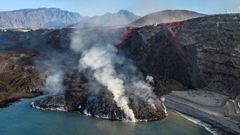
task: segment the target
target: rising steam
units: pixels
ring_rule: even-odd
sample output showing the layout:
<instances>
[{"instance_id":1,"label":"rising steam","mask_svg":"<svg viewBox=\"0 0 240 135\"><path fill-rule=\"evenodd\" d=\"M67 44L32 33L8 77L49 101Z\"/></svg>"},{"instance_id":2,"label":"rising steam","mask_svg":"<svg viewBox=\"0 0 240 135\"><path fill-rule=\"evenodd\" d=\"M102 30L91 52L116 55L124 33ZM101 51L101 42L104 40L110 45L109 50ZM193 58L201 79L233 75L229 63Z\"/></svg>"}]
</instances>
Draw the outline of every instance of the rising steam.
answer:
<instances>
[{"instance_id":1,"label":"rising steam","mask_svg":"<svg viewBox=\"0 0 240 135\"><path fill-rule=\"evenodd\" d=\"M155 109L155 105L154 104L156 97L152 92L152 88L149 83L151 83L154 81L152 77L148 76L145 80L135 66L127 61L121 56L117 53L117 49L115 48L114 43L109 42L106 38L110 38L99 35L97 36L93 34L96 33L94 29L92 33L84 33L84 31L78 30L73 37L71 46L73 50L81 54L79 62L79 71L83 73L87 76L96 80L102 85L109 91L113 94L114 98L113 98L117 105L125 114L128 120L135 122L136 120L133 110L129 106L129 97L127 96L129 93L135 96L140 98L145 101ZM120 67L122 68L119 68L119 64L125 65ZM93 40L97 42L88 42ZM91 73L89 75L89 69Z\"/></svg>"},{"instance_id":2,"label":"rising steam","mask_svg":"<svg viewBox=\"0 0 240 135\"><path fill-rule=\"evenodd\" d=\"M124 81L117 77L117 75L114 69L114 63L113 58L115 58L113 50L115 48L109 47L103 47L99 48L99 47L94 46L84 54L80 61L80 66L83 68L89 68L94 71L94 75L95 79L108 89L113 95L116 103L118 107L120 107L124 112L132 121L136 121L135 118L133 111L129 108L128 103L128 99L125 95Z\"/></svg>"},{"instance_id":3,"label":"rising steam","mask_svg":"<svg viewBox=\"0 0 240 135\"><path fill-rule=\"evenodd\" d=\"M51 73L47 76L45 86L45 90L50 94L58 94L64 91L63 80L63 73L59 71L55 71Z\"/></svg>"}]
</instances>

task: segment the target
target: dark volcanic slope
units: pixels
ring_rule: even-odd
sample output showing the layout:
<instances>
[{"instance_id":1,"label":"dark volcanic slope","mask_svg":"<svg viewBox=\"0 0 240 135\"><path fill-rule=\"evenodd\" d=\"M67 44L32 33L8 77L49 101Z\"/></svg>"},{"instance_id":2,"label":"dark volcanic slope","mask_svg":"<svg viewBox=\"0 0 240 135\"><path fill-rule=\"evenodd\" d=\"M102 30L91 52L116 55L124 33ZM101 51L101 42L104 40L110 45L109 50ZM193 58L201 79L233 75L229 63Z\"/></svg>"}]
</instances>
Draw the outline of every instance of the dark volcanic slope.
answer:
<instances>
[{"instance_id":1,"label":"dark volcanic slope","mask_svg":"<svg viewBox=\"0 0 240 135\"><path fill-rule=\"evenodd\" d=\"M143 27L136 30L132 34L120 47L127 56L135 61L138 66L145 74L149 74L158 79L158 83L161 83L159 90L164 93L166 89L170 90L171 89L178 90L176 89L202 88L211 90L228 95L235 96L240 93L240 42L239 38L240 34L239 30L240 26L240 14L233 14L231 15L226 15L206 16L206 17L189 20L184 22L174 23L164 25Z\"/></svg>"},{"instance_id":2,"label":"dark volcanic slope","mask_svg":"<svg viewBox=\"0 0 240 135\"><path fill-rule=\"evenodd\" d=\"M197 74L201 78L205 85L202 85L212 90L229 95L236 96L236 94L240 94L240 38L240 17L239 13L234 15L225 15L211 16L204 18L195 19L187 22L183 25L179 33L178 39L180 43L186 48L187 55L191 64L192 68L193 75L191 79L193 86L201 86L198 80L196 80ZM198 71L193 69L195 66L198 67ZM196 51L196 54L193 53Z\"/></svg>"},{"instance_id":3,"label":"dark volcanic slope","mask_svg":"<svg viewBox=\"0 0 240 135\"><path fill-rule=\"evenodd\" d=\"M149 14L137 20L130 24L130 26L139 27L147 25L150 25L164 23L168 23L180 21L186 20L190 19L204 16L204 14L199 13L191 11L185 10L163 10L165 11L161 11Z\"/></svg>"}]
</instances>

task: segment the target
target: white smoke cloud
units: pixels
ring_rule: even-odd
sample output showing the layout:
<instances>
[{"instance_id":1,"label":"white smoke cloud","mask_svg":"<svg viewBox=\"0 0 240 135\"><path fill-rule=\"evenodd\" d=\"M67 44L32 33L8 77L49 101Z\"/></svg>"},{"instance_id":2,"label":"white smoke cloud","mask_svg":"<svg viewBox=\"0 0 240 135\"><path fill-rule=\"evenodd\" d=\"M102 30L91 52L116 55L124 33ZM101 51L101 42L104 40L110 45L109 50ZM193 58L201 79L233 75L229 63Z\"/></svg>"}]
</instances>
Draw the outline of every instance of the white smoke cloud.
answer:
<instances>
[{"instance_id":1,"label":"white smoke cloud","mask_svg":"<svg viewBox=\"0 0 240 135\"><path fill-rule=\"evenodd\" d=\"M81 60L80 59L80 63L83 69L84 68L91 66L92 69L95 70L112 64L112 60L111 59L114 55L108 52L111 52L105 48L98 48L94 46L94 47L87 51L85 53Z\"/></svg>"},{"instance_id":2,"label":"white smoke cloud","mask_svg":"<svg viewBox=\"0 0 240 135\"><path fill-rule=\"evenodd\" d=\"M108 89L113 95L116 103L118 107L120 107L129 118L130 120L135 122L136 120L132 109L130 109L128 103L128 99L125 95L124 81L119 78L117 78L117 75L114 69L114 63L113 58L115 57L114 52L114 48L110 47L102 47L100 48L96 46L93 46L90 50L86 51L83 56L80 60L80 67L84 69L85 68L89 68L94 71L94 75L95 79Z\"/></svg>"},{"instance_id":3,"label":"white smoke cloud","mask_svg":"<svg viewBox=\"0 0 240 135\"><path fill-rule=\"evenodd\" d=\"M135 95L136 95L141 98L145 101L147 101L149 105L151 105L155 110L156 106L155 108L154 98L155 99L157 98L153 92L152 93L153 88L150 85L150 84L143 81L136 81L138 82L134 82L133 84Z\"/></svg>"},{"instance_id":4,"label":"white smoke cloud","mask_svg":"<svg viewBox=\"0 0 240 135\"><path fill-rule=\"evenodd\" d=\"M42 56L37 59L34 61L37 66L41 72L42 71L45 72L46 77L44 87L43 89L45 93L53 95L59 94L63 94L63 93L66 89L66 88L63 83L64 81L64 77L65 73L72 70L77 68L77 66L73 67L68 65L73 65L73 64L69 62L73 59L74 59L71 55L63 54L65 53L58 52L50 48L46 52L42 52ZM77 62L77 57L75 61Z\"/></svg>"},{"instance_id":5,"label":"white smoke cloud","mask_svg":"<svg viewBox=\"0 0 240 135\"><path fill-rule=\"evenodd\" d=\"M151 76L147 76L146 79L146 81L150 83L154 83L154 78Z\"/></svg>"},{"instance_id":6,"label":"white smoke cloud","mask_svg":"<svg viewBox=\"0 0 240 135\"><path fill-rule=\"evenodd\" d=\"M63 73L59 71L55 71L51 73L47 76L45 84L45 91L49 93L50 94L58 94L64 91L65 89L63 83Z\"/></svg>"},{"instance_id":7,"label":"white smoke cloud","mask_svg":"<svg viewBox=\"0 0 240 135\"><path fill-rule=\"evenodd\" d=\"M129 99L128 95L132 95L140 98L146 102L155 110L155 101L157 98L153 92L152 93L152 88L150 84L154 81L153 77L148 76L145 80L139 71L138 72L136 67L128 61L118 54L117 50L113 44L114 43L104 42L102 41L107 41L105 37L101 35L96 36L93 29L93 33L84 33L84 31L78 30L73 37L71 46L73 50L80 53L81 57L79 61L79 71L83 73L90 78L92 77L96 80L109 91L113 94L114 98L113 98L117 105L125 114L128 120L135 122L136 120L133 110L129 106ZM87 42L92 40L93 40L93 39L97 42ZM116 65L121 65L120 67Z\"/></svg>"}]
</instances>

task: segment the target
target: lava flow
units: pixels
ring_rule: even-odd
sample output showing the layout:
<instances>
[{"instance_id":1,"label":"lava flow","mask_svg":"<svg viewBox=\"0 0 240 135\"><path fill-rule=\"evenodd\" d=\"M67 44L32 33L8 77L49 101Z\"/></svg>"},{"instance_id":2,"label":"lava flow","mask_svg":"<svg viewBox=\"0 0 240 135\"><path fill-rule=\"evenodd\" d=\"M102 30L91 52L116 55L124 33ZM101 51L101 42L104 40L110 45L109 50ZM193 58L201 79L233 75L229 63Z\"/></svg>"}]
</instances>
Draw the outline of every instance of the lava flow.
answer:
<instances>
[{"instance_id":1,"label":"lava flow","mask_svg":"<svg viewBox=\"0 0 240 135\"><path fill-rule=\"evenodd\" d=\"M130 38L133 34L137 32L137 30L133 28L127 28L127 30L123 33L120 41L116 46L116 47L120 47L118 46L122 45L123 42Z\"/></svg>"},{"instance_id":2,"label":"lava flow","mask_svg":"<svg viewBox=\"0 0 240 135\"><path fill-rule=\"evenodd\" d=\"M180 58L181 58L184 63L187 63L187 61L184 51L183 51L181 46L177 41L177 34L181 28L183 24L182 22L177 22L169 24L168 28L169 27L170 29L169 30L171 34L171 38L174 48L176 51L176 52Z\"/></svg>"}]
</instances>

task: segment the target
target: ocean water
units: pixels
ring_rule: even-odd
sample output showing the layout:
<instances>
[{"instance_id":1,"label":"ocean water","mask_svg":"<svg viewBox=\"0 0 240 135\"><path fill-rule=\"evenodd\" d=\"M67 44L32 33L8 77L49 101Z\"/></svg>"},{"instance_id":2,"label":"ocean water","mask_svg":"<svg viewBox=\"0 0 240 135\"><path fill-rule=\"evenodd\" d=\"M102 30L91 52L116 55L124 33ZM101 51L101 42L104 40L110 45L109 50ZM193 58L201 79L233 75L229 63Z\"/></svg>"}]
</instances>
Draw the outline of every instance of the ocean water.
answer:
<instances>
[{"instance_id":1,"label":"ocean water","mask_svg":"<svg viewBox=\"0 0 240 135\"><path fill-rule=\"evenodd\" d=\"M169 116L162 120L151 122L142 122L134 123L115 121L104 120L88 117L83 115L79 113L59 112L43 111L29 107L33 99L27 99L16 103L6 108L0 108L0 135L212 135L202 127L191 122L182 117L178 114L174 112L169 112Z\"/></svg>"}]
</instances>

